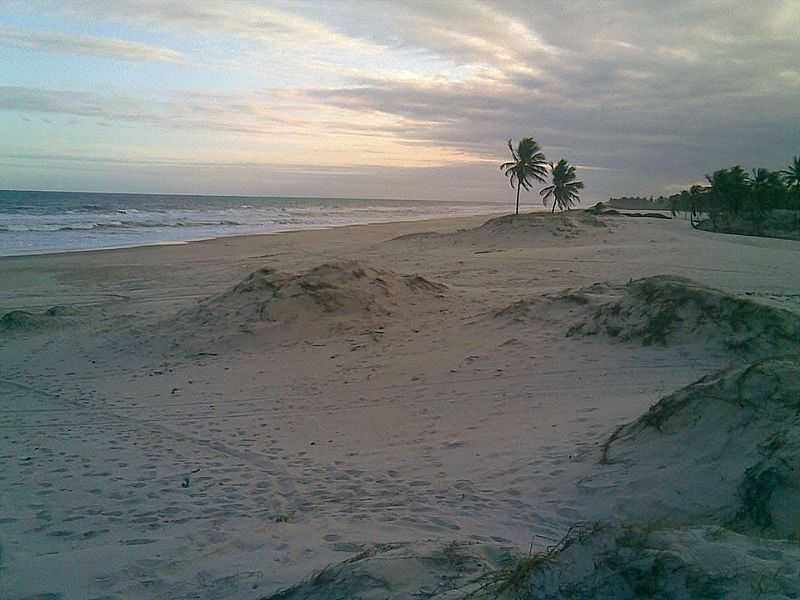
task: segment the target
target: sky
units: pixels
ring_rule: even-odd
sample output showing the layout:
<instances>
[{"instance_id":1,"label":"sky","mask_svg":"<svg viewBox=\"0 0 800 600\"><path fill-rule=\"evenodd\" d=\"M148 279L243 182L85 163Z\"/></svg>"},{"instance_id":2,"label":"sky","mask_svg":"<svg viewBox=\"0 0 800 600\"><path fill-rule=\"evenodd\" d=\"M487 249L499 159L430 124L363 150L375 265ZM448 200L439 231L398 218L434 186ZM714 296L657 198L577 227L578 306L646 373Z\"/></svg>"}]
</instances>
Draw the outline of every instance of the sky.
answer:
<instances>
[{"instance_id":1,"label":"sky","mask_svg":"<svg viewBox=\"0 0 800 600\"><path fill-rule=\"evenodd\" d=\"M587 202L612 196L669 194L702 180L705 174L726 166L781 168L800 152L800 0L510 0L498 3L466 0L293 0L183 0L0 0L0 189L357 197L492 201L514 196L497 167L507 156L507 139L533 136L553 163L563 157L577 165Z\"/></svg>"}]
</instances>

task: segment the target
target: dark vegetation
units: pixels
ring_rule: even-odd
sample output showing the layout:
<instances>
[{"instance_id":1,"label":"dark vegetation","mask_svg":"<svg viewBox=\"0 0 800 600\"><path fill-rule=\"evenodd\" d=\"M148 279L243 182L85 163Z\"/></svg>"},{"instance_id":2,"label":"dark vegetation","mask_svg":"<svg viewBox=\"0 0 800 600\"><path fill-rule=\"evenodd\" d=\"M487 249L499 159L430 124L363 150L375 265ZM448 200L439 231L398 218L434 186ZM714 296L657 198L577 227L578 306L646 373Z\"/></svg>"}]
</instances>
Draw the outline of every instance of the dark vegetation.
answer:
<instances>
[{"instance_id":1,"label":"dark vegetation","mask_svg":"<svg viewBox=\"0 0 800 600\"><path fill-rule=\"evenodd\" d=\"M800 232L800 157L795 157L792 163L786 170L777 172L761 168L753 170L750 176L740 166L720 170L707 177L708 186L695 186L676 201L673 210L691 214L692 224L700 228L735 233L747 233L761 235L766 231L773 232L789 231Z\"/></svg>"},{"instance_id":2,"label":"dark vegetation","mask_svg":"<svg viewBox=\"0 0 800 600\"><path fill-rule=\"evenodd\" d=\"M673 215L683 214L690 219L694 228L718 232L800 239L800 156L795 156L790 164L783 170L773 171L763 168L754 169L749 173L740 166L719 170L706 177L707 185L695 185L672 196L647 199L641 198L612 198L608 206L616 208L645 208L670 210Z\"/></svg>"},{"instance_id":3,"label":"dark vegetation","mask_svg":"<svg viewBox=\"0 0 800 600\"><path fill-rule=\"evenodd\" d=\"M608 205L601 202L586 211L596 215L611 216L617 216L633 218L644 218L671 219L671 217L661 212L622 212L619 210L612 208L607 208Z\"/></svg>"},{"instance_id":4,"label":"dark vegetation","mask_svg":"<svg viewBox=\"0 0 800 600\"><path fill-rule=\"evenodd\" d=\"M21 310L16 310L6 313L0 317L0 333L10 334L17 333L26 333L37 332L60 327L69 323L68 319L62 317L68 317L73 315L75 311L67 307L58 305L51 307L43 313L33 313Z\"/></svg>"}]
</instances>

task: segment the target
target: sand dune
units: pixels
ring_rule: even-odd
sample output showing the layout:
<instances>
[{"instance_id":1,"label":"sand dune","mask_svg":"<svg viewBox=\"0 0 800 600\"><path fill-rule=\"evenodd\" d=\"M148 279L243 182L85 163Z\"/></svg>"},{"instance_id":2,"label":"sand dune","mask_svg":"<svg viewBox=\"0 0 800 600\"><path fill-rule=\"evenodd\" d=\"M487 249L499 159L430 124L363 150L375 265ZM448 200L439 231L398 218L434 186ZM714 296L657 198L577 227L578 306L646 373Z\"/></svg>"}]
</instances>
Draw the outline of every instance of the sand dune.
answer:
<instances>
[{"instance_id":1,"label":"sand dune","mask_svg":"<svg viewBox=\"0 0 800 600\"><path fill-rule=\"evenodd\" d=\"M709 527L674 529L660 527L640 528L635 527L601 528L568 541L563 550L543 560L521 560L519 569L527 570L514 585L513 594L503 596L547 600L559 600L565 598L612 598L616 600L691 600L699 598L722 598L734 600L749 600L753 598L786 599L797 597L800 590L800 547L789 542L765 540L741 535L724 529Z\"/></svg>"},{"instance_id":2,"label":"sand dune","mask_svg":"<svg viewBox=\"0 0 800 600\"><path fill-rule=\"evenodd\" d=\"M729 349L750 352L780 352L796 348L800 338L800 318L790 312L766 306L707 287L688 279L669 276L655 276L631 282L623 288L614 289L622 296L599 305L589 319L574 329L573 333L588 335L602 333L625 340L637 339L646 344L662 344L694 338L719 339ZM599 290L601 296L614 291Z\"/></svg>"},{"instance_id":3,"label":"sand dune","mask_svg":"<svg viewBox=\"0 0 800 600\"><path fill-rule=\"evenodd\" d=\"M320 265L298 274L286 273L270 268L263 268L251 273L239 283L223 293L201 301L198 306L180 312L179 319L206 330L217 330L225 333L245 330L252 334L279 326L298 324L302 326L302 336L340 331L355 327L375 326L389 319L414 312L435 310L447 293L448 287L417 275L401 274L387 270L376 269L355 260Z\"/></svg>"},{"instance_id":4,"label":"sand dune","mask_svg":"<svg viewBox=\"0 0 800 600\"><path fill-rule=\"evenodd\" d=\"M462 598L470 592L476 592L482 587L486 575L512 563L513 556L493 546L471 543L454 543L443 546L435 543L423 542L378 545L346 561L324 569L304 583L270 596L269 600L324 600L382 598L405 600L424 598L439 600Z\"/></svg>"},{"instance_id":5,"label":"sand dune","mask_svg":"<svg viewBox=\"0 0 800 600\"><path fill-rule=\"evenodd\" d=\"M531 246L540 243L554 244L579 241L592 243L606 238L616 227L588 211L575 211L571 214L553 215L542 212L527 213L518 215L507 215L490 219L480 226L449 233L425 232L405 235L394 238L393 243L412 243L427 246L483 246L504 247Z\"/></svg>"},{"instance_id":6,"label":"sand dune","mask_svg":"<svg viewBox=\"0 0 800 600\"><path fill-rule=\"evenodd\" d=\"M508 599L562 600L568 598L605 598L617 600L693 600L699 598L722 598L736 600L763 598L778 600L796 598L800 591L800 547L790 542L754 538L716 527L683 528L587 527L572 534L552 551L538 555L512 557L479 545L456 545L432 548L424 545L377 548L322 572L308 581L263 600L370 600L374 598L447 600ZM487 555L498 557L487 561Z\"/></svg>"},{"instance_id":7,"label":"sand dune","mask_svg":"<svg viewBox=\"0 0 800 600\"><path fill-rule=\"evenodd\" d=\"M615 510L629 518L668 520L675 523L704 522L721 524L740 531L800 540L800 472L796 467L800 462L800 363L796 357L770 359L708 377L661 400L639 419L615 432L605 445L601 461L606 467L582 482L583 489L597 497L614 497Z\"/></svg>"},{"instance_id":8,"label":"sand dune","mask_svg":"<svg viewBox=\"0 0 800 600\"><path fill-rule=\"evenodd\" d=\"M71 321L67 317L75 314L75 311L61 305L51 307L43 313L34 313L22 310L11 311L4 314L0 319L0 332L7 334L15 334L43 332L68 325Z\"/></svg>"},{"instance_id":9,"label":"sand dune","mask_svg":"<svg viewBox=\"0 0 800 600\"><path fill-rule=\"evenodd\" d=\"M800 316L790 311L765 305L704 286L687 278L660 275L631 281L625 285L599 283L586 287L518 301L497 311L495 318L520 321L534 319L561 320L566 324L568 336L582 335L587 336L601 335L621 341L651 345L702 344L753 357L800 350Z\"/></svg>"}]
</instances>

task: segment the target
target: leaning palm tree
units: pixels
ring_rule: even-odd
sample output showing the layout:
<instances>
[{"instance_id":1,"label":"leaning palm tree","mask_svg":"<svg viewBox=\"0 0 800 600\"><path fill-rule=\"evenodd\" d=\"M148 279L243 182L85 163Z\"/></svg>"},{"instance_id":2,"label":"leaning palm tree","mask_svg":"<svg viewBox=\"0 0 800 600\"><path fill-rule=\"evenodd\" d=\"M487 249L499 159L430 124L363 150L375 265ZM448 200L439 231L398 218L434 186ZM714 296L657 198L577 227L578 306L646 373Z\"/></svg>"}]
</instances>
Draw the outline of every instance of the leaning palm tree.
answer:
<instances>
[{"instance_id":1,"label":"leaning palm tree","mask_svg":"<svg viewBox=\"0 0 800 600\"><path fill-rule=\"evenodd\" d=\"M520 139L516 150L513 146L512 140L508 139L508 146L513 160L501 164L500 168L509 180L512 188L516 187L516 205L515 214L519 215L519 203L520 189L529 190L532 184L531 179L544 183L547 172L547 166L546 159L537 142L531 137Z\"/></svg>"},{"instance_id":2,"label":"leaning palm tree","mask_svg":"<svg viewBox=\"0 0 800 600\"><path fill-rule=\"evenodd\" d=\"M541 189L540 194L546 207L548 199L552 197L553 201L552 213L557 206L561 210L567 210L576 204L580 202L579 191L584 188L584 184L576 179L576 170L574 166L569 164L567 160L562 158L557 164L551 166L551 172L552 184Z\"/></svg>"}]
</instances>

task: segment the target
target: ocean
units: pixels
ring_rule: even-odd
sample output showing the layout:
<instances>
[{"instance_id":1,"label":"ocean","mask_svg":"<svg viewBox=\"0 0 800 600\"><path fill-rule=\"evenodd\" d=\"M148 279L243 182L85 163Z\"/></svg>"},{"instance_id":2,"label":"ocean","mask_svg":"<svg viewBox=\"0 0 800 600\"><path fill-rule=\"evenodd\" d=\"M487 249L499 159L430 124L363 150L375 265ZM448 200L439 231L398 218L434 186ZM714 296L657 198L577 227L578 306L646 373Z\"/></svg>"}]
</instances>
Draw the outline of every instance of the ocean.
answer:
<instances>
[{"instance_id":1,"label":"ocean","mask_svg":"<svg viewBox=\"0 0 800 600\"><path fill-rule=\"evenodd\" d=\"M318 229L345 225L488 213L503 210L505 205L449 201L441 202L430 201L228 196L128 194L18 191L0 191L0 256L7 256L178 243L239 235L266 234L292 230Z\"/></svg>"}]
</instances>

